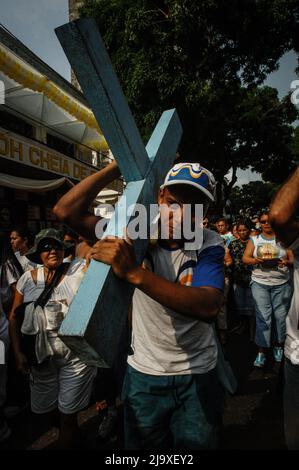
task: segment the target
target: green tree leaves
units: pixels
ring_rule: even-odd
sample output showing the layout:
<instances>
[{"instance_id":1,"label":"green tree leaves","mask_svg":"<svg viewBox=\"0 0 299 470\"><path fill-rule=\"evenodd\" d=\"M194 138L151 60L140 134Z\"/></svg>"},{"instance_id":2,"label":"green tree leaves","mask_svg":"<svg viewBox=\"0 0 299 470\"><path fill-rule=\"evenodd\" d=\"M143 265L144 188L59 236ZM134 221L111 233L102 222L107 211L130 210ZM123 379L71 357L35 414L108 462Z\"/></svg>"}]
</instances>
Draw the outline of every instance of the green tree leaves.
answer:
<instances>
[{"instance_id":1,"label":"green tree leaves","mask_svg":"<svg viewBox=\"0 0 299 470\"><path fill-rule=\"evenodd\" d=\"M80 14L95 17L127 99L144 140L148 139L162 111L176 106L183 126L184 132L181 148L182 159L201 162L213 171L221 184L229 170L252 168L262 173L266 179L280 182L287 177L294 165L294 157L291 147L293 129L291 125L299 114L288 98L279 101L276 90L266 87L259 87L269 73L277 68L279 59L287 50L299 51L299 7L298 0L212 0L102 0L87 0ZM235 179L225 184L225 196L228 197Z\"/></svg>"}]
</instances>

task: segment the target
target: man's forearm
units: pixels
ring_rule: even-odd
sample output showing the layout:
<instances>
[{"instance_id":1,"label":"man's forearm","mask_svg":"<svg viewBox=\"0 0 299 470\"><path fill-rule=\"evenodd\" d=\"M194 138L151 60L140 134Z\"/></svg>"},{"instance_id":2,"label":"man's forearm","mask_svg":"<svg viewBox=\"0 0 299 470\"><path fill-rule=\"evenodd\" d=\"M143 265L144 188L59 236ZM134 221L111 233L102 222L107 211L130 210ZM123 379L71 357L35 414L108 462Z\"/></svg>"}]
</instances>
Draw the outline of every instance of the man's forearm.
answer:
<instances>
[{"instance_id":1,"label":"man's forearm","mask_svg":"<svg viewBox=\"0 0 299 470\"><path fill-rule=\"evenodd\" d=\"M290 244L299 234L299 225L296 217L299 206L299 166L290 178L277 193L271 205L269 217L269 220L280 240L286 244Z\"/></svg>"},{"instance_id":2,"label":"man's forearm","mask_svg":"<svg viewBox=\"0 0 299 470\"><path fill-rule=\"evenodd\" d=\"M116 162L113 162L100 171L87 177L71 189L61 198L53 209L59 218L61 218L67 214L80 214L88 210L88 208L99 192L106 186L120 176L120 173L118 168Z\"/></svg>"},{"instance_id":3,"label":"man's forearm","mask_svg":"<svg viewBox=\"0 0 299 470\"><path fill-rule=\"evenodd\" d=\"M293 219L297 212L299 204L299 166L297 169L289 179L280 189L275 196L271 205L270 215L271 223L274 221L280 223L287 222L292 219Z\"/></svg>"},{"instance_id":4,"label":"man's forearm","mask_svg":"<svg viewBox=\"0 0 299 470\"><path fill-rule=\"evenodd\" d=\"M128 281L159 303L186 316L195 318L209 323L215 319L222 304L223 296L220 290L214 288L204 287L188 287L173 283L164 279L149 271L145 270L140 267L135 269L129 277Z\"/></svg>"},{"instance_id":5,"label":"man's forearm","mask_svg":"<svg viewBox=\"0 0 299 470\"><path fill-rule=\"evenodd\" d=\"M242 262L246 265L255 265L259 264L259 262L256 258L247 256L243 256L242 258Z\"/></svg>"},{"instance_id":6,"label":"man's forearm","mask_svg":"<svg viewBox=\"0 0 299 470\"><path fill-rule=\"evenodd\" d=\"M81 234L88 237L93 231L93 227L98 219L93 215L88 212L88 208L101 190L120 176L120 172L115 161L100 171L84 179L70 190L58 201L53 210L58 219L64 222L76 230Z\"/></svg>"}]
</instances>

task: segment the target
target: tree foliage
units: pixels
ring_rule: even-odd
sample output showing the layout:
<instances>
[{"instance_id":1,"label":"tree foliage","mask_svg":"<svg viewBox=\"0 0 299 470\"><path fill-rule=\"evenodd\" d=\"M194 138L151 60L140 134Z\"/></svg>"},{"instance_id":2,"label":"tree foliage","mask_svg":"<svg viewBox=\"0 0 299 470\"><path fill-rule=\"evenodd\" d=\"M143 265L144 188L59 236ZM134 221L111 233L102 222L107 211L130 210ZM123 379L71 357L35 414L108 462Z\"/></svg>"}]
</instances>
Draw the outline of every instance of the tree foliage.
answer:
<instances>
[{"instance_id":1,"label":"tree foliage","mask_svg":"<svg viewBox=\"0 0 299 470\"><path fill-rule=\"evenodd\" d=\"M125 94L144 140L148 139L163 110L176 107L183 125L184 134L181 146L182 160L198 161L215 172L217 179L224 184L227 197L236 180L236 168L246 169L250 166L263 174L266 179L280 182L287 176L294 165L291 141L293 130L291 124L296 118L298 113L287 97L280 102L276 90L261 86L266 76L277 68L280 57L289 50L299 51L299 0L202 0L197 2L193 0L87 0L81 11L82 15L95 17ZM223 176L232 168L232 179L227 185Z\"/></svg>"},{"instance_id":2,"label":"tree foliage","mask_svg":"<svg viewBox=\"0 0 299 470\"><path fill-rule=\"evenodd\" d=\"M290 145L290 149L292 156L293 161L296 162L297 165L299 165L299 126L297 126L294 130L292 138Z\"/></svg>"},{"instance_id":3,"label":"tree foliage","mask_svg":"<svg viewBox=\"0 0 299 470\"><path fill-rule=\"evenodd\" d=\"M234 187L231 192L230 198L232 209L232 214L238 214L242 211L246 211L246 209L250 209L251 214L265 208L269 207L271 201L274 195L279 189L279 185L274 183L259 181L254 181L239 187Z\"/></svg>"}]
</instances>

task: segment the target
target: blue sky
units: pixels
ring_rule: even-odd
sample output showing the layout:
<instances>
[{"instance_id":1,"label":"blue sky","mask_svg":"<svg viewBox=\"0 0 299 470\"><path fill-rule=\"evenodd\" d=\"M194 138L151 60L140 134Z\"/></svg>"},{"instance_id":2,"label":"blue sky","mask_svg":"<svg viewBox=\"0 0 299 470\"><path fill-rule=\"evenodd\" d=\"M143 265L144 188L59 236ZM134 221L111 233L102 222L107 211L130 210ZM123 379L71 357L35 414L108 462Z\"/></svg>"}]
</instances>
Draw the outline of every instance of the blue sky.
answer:
<instances>
[{"instance_id":1,"label":"blue sky","mask_svg":"<svg viewBox=\"0 0 299 470\"><path fill-rule=\"evenodd\" d=\"M70 80L70 68L66 57L55 34L54 29L68 21L68 0L0 0L0 23L7 28L20 40L29 48L54 69L66 78Z\"/></svg>"},{"instance_id":2,"label":"blue sky","mask_svg":"<svg viewBox=\"0 0 299 470\"><path fill-rule=\"evenodd\" d=\"M70 68L66 57L55 34L54 29L68 21L68 0L0 0L0 23L11 31L20 40L43 60L59 73L70 81ZM288 53L280 60L280 67L278 71L270 74L265 83L278 89L280 98L285 95L290 91L290 84L292 80L298 79L295 73L295 68L297 65L296 55L292 53ZM243 184L251 180L259 179L257 174L253 174L248 170L238 172L238 184Z\"/></svg>"}]
</instances>

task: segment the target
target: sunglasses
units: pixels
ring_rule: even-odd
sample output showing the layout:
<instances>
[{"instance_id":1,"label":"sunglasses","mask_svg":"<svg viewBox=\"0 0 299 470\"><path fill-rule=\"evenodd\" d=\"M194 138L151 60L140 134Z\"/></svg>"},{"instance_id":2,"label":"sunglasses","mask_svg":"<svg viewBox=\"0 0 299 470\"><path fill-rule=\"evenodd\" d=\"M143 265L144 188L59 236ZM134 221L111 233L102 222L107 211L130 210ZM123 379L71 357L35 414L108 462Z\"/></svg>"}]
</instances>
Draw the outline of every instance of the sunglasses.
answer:
<instances>
[{"instance_id":1,"label":"sunglasses","mask_svg":"<svg viewBox=\"0 0 299 470\"><path fill-rule=\"evenodd\" d=\"M59 251L63 250L63 246L58 243L52 242L46 242L48 243L41 244L39 248L39 251L42 252L49 252L53 250Z\"/></svg>"},{"instance_id":2,"label":"sunglasses","mask_svg":"<svg viewBox=\"0 0 299 470\"><path fill-rule=\"evenodd\" d=\"M261 220L260 223L263 224L269 223L268 220Z\"/></svg>"}]
</instances>

